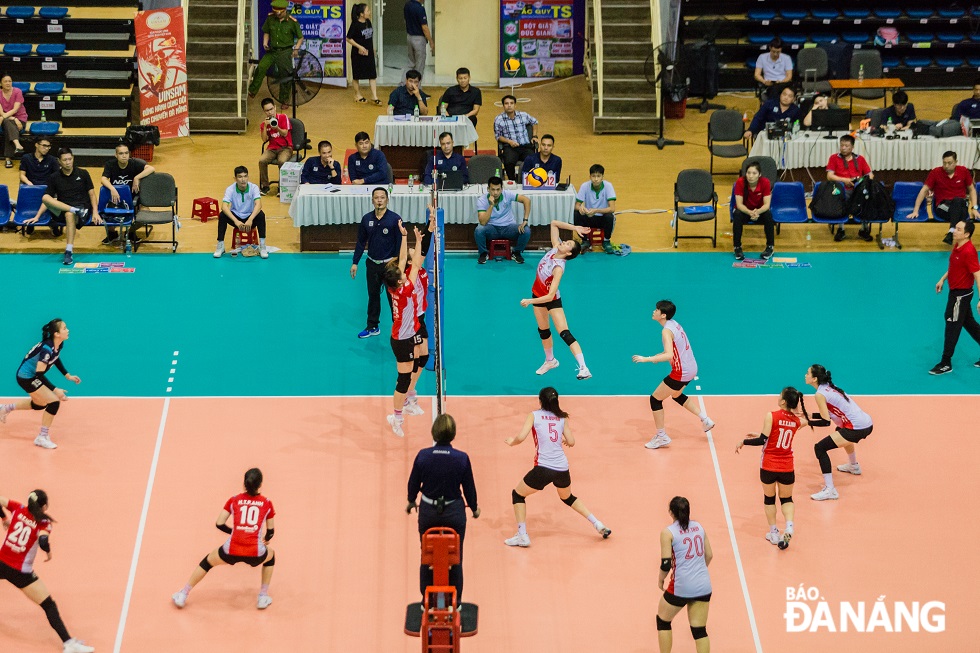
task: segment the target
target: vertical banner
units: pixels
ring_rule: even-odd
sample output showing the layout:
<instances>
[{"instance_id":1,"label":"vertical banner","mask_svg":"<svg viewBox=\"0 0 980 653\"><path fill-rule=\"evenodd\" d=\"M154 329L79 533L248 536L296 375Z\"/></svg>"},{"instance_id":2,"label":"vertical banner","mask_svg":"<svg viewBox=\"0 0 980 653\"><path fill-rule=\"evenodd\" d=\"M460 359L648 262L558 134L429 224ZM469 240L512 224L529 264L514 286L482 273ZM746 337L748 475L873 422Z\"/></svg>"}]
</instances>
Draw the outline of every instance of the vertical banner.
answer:
<instances>
[{"instance_id":1,"label":"vertical banner","mask_svg":"<svg viewBox=\"0 0 980 653\"><path fill-rule=\"evenodd\" d=\"M583 73L585 0L539 0L532 2L517 2L501 0L500 87L554 78L568 77Z\"/></svg>"},{"instance_id":2,"label":"vertical banner","mask_svg":"<svg viewBox=\"0 0 980 653\"><path fill-rule=\"evenodd\" d=\"M346 87L346 43L345 20L346 0L306 0L302 2L289 2L288 15L299 22L304 40L303 48L316 56L322 65L325 84ZM262 26L270 14L272 0L258 0L257 4L259 21L257 25L257 35L261 56L265 53L261 46L263 35L261 31Z\"/></svg>"},{"instance_id":3,"label":"vertical banner","mask_svg":"<svg viewBox=\"0 0 980 653\"><path fill-rule=\"evenodd\" d=\"M140 123L146 125L157 125L162 139L189 135L189 119L183 8L176 8L137 12L135 24L136 50L138 62L138 83L140 102Z\"/></svg>"}]
</instances>

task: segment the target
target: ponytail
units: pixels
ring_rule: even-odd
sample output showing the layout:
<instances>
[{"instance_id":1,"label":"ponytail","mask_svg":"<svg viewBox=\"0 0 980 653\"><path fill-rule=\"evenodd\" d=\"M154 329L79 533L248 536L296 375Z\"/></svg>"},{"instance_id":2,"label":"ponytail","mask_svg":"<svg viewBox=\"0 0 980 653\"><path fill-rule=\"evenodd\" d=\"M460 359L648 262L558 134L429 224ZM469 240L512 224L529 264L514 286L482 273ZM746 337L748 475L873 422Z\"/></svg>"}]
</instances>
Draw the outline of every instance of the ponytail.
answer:
<instances>
[{"instance_id":1,"label":"ponytail","mask_svg":"<svg viewBox=\"0 0 980 653\"><path fill-rule=\"evenodd\" d=\"M42 510L42 506L46 506L48 502L48 497L45 491L36 488L29 496L27 506L29 512L35 520L39 522L45 520L53 522L56 521Z\"/></svg>"},{"instance_id":2,"label":"ponytail","mask_svg":"<svg viewBox=\"0 0 980 653\"><path fill-rule=\"evenodd\" d=\"M245 473L244 480L244 486L246 493L252 496L258 496L263 480L262 472L257 468L251 468Z\"/></svg>"},{"instance_id":3,"label":"ponytail","mask_svg":"<svg viewBox=\"0 0 980 653\"><path fill-rule=\"evenodd\" d=\"M687 529L690 521L690 506L689 501L684 497L676 496L669 502L669 510L671 514L677 521L682 529Z\"/></svg>"},{"instance_id":4,"label":"ponytail","mask_svg":"<svg viewBox=\"0 0 980 653\"><path fill-rule=\"evenodd\" d=\"M62 319L56 318L43 325L42 330L42 340L44 341L53 340L54 334L59 331L64 323Z\"/></svg>"},{"instance_id":5,"label":"ponytail","mask_svg":"<svg viewBox=\"0 0 980 653\"><path fill-rule=\"evenodd\" d=\"M544 387L539 394L539 402L542 409L551 412L556 416L563 419L568 417L568 413L562 410L559 404L559 396L557 390L552 387Z\"/></svg>"},{"instance_id":6,"label":"ponytail","mask_svg":"<svg viewBox=\"0 0 980 653\"><path fill-rule=\"evenodd\" d=\"M786 403L788 409L792 411L799 408L803 415L805 422L809 425L810 418L804 402L804 395L794 387L790 386L783 389L780 396L782 400ZM811 430L814 428L810 426Z\"/></svg>"},{"instance_id":7,"label":"ponytail","mask_svg":"<svg viewBox=\"0 0 980 653\"><path fill-rule=\"evenodd\" d=\"M818 385L823 385L825 384L842 395L846 401L851 401L850 400L846 393L832 382L832 377L831 372L821 365L815 364L811 366L810 371L811 375L817 380Z\"/></svg>"}]
</instances>

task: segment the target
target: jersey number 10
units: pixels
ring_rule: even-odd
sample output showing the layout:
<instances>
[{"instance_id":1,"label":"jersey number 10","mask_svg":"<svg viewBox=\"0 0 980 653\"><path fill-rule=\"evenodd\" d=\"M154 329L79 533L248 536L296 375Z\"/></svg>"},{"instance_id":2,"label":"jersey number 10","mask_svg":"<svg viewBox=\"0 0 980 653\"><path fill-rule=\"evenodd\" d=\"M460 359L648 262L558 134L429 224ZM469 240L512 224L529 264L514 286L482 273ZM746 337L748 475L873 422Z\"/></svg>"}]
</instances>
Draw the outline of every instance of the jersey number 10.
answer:
<instances>
[{"instance_id":1,"label":"jersey number 10","mask_svg":"<svg viewBox=\"0 0 980 653\"><path fill-rule=\"evenodd\" d=\"M791 448L793 438L795 431L792 429L779 428L779 432L776 444L777 448L788 450Z\"/></svg>"},{"instance_id":2,"label":"jersey number 10","mask_svg":"<svg viewBox=\"0 0 980 653\"><path fill-rule=\"evenodd\" d=\"M242 525L254 526L258 525L259 509L257 506L243 506L240 510L240 518L239 520Z\"/></svg>"}]
</instances>

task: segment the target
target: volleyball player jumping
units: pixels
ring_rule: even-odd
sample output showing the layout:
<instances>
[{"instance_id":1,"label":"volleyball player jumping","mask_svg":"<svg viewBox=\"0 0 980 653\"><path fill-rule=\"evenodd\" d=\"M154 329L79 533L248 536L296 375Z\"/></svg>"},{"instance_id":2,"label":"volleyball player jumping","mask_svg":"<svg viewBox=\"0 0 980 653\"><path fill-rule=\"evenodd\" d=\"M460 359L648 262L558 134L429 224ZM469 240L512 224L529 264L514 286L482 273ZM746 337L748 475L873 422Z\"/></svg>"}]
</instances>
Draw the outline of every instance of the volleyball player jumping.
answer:
<instances>
[{"instance_id":1,"label":"volleyball player jumping","mask_svg":"<svg viewBox=\"0 0 980 653\"><path fill-rule=\"evenodd\" d=\"M686 606L697 653L708 653L710 647L706 626L712 589L708 569L713 556L708 536L701 524L690 519L690 503L685 497L676 496L669 502L669 514L674 521L660 533L661 561L658 587L665 592L660 600L656 619L660 653L670 653L672 646L671 620ZM665 582L672 569L672 574L665 588Z\"/></svg>"},{"instance_id":2,"label":"volleyball player jumping","mask_svg":"<svg viewBox=\"0 0 980 653\"><path fill-rule=\"evenodd\" d=\"M508 546L529 547L531 542L526 529L526 497L553 483L561 500L578 513L587 518L601 536L608 539L612 532L588 510L581 501L571 493L571 483L568 461L562 446L572 447L576 443L567 420L568 414L560 408L558 392L553 388L547 386L539 392L539 409L529 414L519 434L504 441L510 446L516 446L523 442L530 433L533 437L536 448L534 466L512 492L512 499L518 527L518 534L504 541Z\"/></svg>"},{"instance_id":3,"label":"volleyball player jumping","mask_svg":"<svg viewBox=\"0 0 980 653\"><path fill-rule=\"evenodd\" d=\"M559 332L559 336L569 347L577 362L577 370L576 379L583 380L592 376L586 365L582 349L568 329L566 317L563 310L559 287L565 268L566 262L575 258L581 252L581 245L574 240L561 241L559 229L567 229L585 236L592 230L587 227L575 226L562 221L552 220L550 228L552 247L542 258L538 265L536 276L532 289L532 298L521 300L521 307L534 306L534 313L545 354L546 360L536 373L541 375L559 366L559 361L554 357L552 333L549 327L549 318Z\"/></svg>"},{"instance_id":4,"label":"volleyball player jumping","mask_svg":"<svg viewBox=\"0 0 980 653\"><path fill-rule=\"evenodd\" d=\"M801 412L804 420L809 421L802 394L792 386L783 389L778 400L779 410L766 413L760 435L751 434L735 447L736 454L744 445L763 446L760 469L760 477L764 493L764 508L769 528L765 539L782 549L786 549L794 533L794 507L792 493L795 481L794 460L792 445L795 435L802 423L797 411ZM786 523L782 538L776 523L776 499L777 491Z\"/></svg>"},{"instance_id":5,"label":"volleyball player jumping","mask_svg":"<svg viewBox=\"0 0 980 653\"><path fill-rule=\"evenodd\" d=\"M275 565L275 553L268 545L274 535L274 523L275 511L271 501L259 493L263 480L262 472L255 467L244 473L244 492L229 498L216 521L216 528L230 535L224 544L207 555L193 571L186 585L171 597L177 608L184 608L189 593L214 566L233 565L242 562L253 567L262 566L261 586L257 601L257 609L266 609L273 601L268 591ZM233 520L231 526L226 525L230 516ZM264 537L259 538L264 528Z\"/></svg>"},{"instance_id":6,"label":"volleyball player jumping","mask_svg":"<svg viewBox=\"0 0 980 653\"><path fill-rule=\"evenodd\" d=\"M64 321L56 318L42 326L42 341L33 346L24 358L16 374L17 383L30 397L14 403L0 405L0 423L5 422L8 414L15 410L43 410L40 432L33 442L36 446L52 450L58 446L50 439L49 430L60 407L60 402L68 400L66 391L56 387L46 377L46 373L53 364L63 375L66 379L77 384L82 382L78 376L70 375L59 358L64 341L69 338L69 331Z\"/></svg>"},{"instance_id":7,"label":"volleyball player jumping","mask_svg":"<svg viewBox=\"0 0 980 653\"><path fill-rule=\"evenodd\" d=\"M871 417L865 412L842 390L833 383L830 371L820 365L815 364L808 368L804 381L816 389L814 397L820 414L820 419L810 419L811 426L828 426L833 422L837 427L835 431L815 444L814 449L824 480L824 487L818 492L811 495L811 499L819 501L839 499L839 494L834 484L829 451L842 446L848 454L849 463L837 466L838 471L861 476L862 471L856 457L855 444L872 434L873 424Z\"/></svg>"},{"instance_id":8,"label":"volleyball player jumping","mask_svg":"<svg viewBox=\"0 0 980 653\"><path fill-rule=\"evenodd\" d=\"M632 359L634 363L648 362L653 363L670 361L671 365L671 372L659 385L650 397L650 404L658 432L644 446L650 449L655 449L667 446L671 441L666 432L663 405L663 401L669 397L689 411L701 419L703 429L706 433L714 427L714 421L682 392L687 384L696 377L698 368L686 332L673 318L676 312L676 306L670 300L662 300L657 302L651 318L662 325L662 339L664 351L653 356L634 355Z\"/></svg>"},{"instance_id":9,"label":"volleyball player jumping","mask_svg":"<svg viewBox=\"0 0 980 653\"><path fill-rule=\"evenodd\" d=\"M394 434L400 437L404 437L402 412L415 370L416 347L421 341L419 334L419 322L416 307L416 283L423 265L421 250L421 232L415 227L416 247L412 250L411 267L405 267L408 258L407 231L400 221L398 226L402 232L401 247L398 267L388 266L384 272L384 282L391 297L392 325L391 346L396 359L398 375L393 396L393 414L386 416ZM402 270L408 270L407 274Z\"/></svg>"},{"instance_id":10,"label":"volleyball player jumping","mask_svg":"<svg viewBox=\"0 0 980 653\"><path fill-rule=\"evenodd\" d=\"M429 284L429 277L424 263L427 255L433 234L437 227L435 207L429 206L429 219L422 232L421 249L422 263L415 285L415 298L417 310L419 344L416 345L414 370L403 408L403 414L414 415L422 415L425 411L418 405L417 398L416 385L429 359L428 340L428 335L425 317L427 306L427 295Z\"/></svg>"},{"instance_id":11,"label":"volleyball player jumping","mask_svg":"<svg viewBox=\"0 0 980 653\"><path fill-rule=\"evenodd\" d=\"M0 578L12 584L43 609L50 625L62 640L64 653L93 653L95 649L70 636L63 622L58 609L47 588L32 569L38 548L46 553L45 562L52 558L49 538L53 520L46 512L49 499L43 490L35 490L29 496L26 506L0 495L0 518L7 530L0 548ZM9 519L3 512L3 508L11 512Z\"/></svg>"}]
</instances>

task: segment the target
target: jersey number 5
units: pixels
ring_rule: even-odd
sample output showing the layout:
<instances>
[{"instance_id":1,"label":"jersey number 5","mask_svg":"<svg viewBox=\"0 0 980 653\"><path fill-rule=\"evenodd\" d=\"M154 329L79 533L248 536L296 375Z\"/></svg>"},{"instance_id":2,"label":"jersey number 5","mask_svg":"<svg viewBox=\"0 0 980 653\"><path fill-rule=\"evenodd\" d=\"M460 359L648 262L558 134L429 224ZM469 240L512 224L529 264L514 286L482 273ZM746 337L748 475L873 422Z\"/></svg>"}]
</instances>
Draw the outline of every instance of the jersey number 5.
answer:
<instances>
[{"instance_id":1,"label":"jersey number 5","mask_svg":"<svg viewBox=\"0 0 980 653\"><path fill-rule=\"evenodd\" d=\"M555 424L549 423L549 439L553 442L558 442L559 438L559 434L557 430L557 426Z\"/></svg>"},{"instance_id":2,"label":"jersey number 5","mask_svg":"<svg viewBox=\"0 0 980 653\"><path fill-rule=\"evenodd\" d=\"M704 556L704 549L703 540L700 535L696 535L693 539L688 537L684 538L683 541L688 547L685 557L686 560Z\"/></svg>"},{"instance_id":3,"label":"jersey number 5","mask_svg":"<svg viewBox=\"0 0 980 653\"><path fill-rule=\"evenodd\" d=\"M240 523L243 525L254 526L258 525L259 509L257 506L243 506L240 510Z\"/></svg>"}]
</instances>

